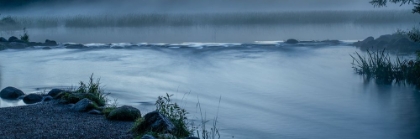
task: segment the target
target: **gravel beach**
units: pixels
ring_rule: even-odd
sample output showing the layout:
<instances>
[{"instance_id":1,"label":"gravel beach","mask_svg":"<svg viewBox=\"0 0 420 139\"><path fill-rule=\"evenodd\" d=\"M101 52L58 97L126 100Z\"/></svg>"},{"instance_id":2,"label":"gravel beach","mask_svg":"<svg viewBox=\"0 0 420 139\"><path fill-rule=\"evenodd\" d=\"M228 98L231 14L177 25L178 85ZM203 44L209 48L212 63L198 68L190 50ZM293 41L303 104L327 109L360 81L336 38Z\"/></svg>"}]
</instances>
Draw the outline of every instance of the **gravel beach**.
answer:
<instances>
[{"instance_id":1,"label":"gravel beach","mask_svg":"<svg viewBox=\"0 0 420 139\"><path fill-rule=\"evenodd\" d=\"M60 138L73 139L109 138L116 139L129 139L133 137L129 131L134 123L132 122L112 121L106 120L103 115L95 115L71 111L67 105L60 104L55 101L51 101L49 102L23 106L0 108L0 139L56 139Z\"/></svg>"}]
</instances>

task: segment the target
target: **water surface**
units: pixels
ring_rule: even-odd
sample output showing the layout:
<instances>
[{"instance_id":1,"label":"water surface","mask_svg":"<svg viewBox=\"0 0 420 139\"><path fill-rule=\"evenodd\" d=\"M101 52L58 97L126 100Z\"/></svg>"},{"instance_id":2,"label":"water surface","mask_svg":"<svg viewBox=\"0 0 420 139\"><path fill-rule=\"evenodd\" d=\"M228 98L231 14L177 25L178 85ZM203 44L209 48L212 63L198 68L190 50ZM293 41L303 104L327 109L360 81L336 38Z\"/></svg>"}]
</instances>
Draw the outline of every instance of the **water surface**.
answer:
<instances>
[{"instance_id":1,"label":"water surface","mask_svg":"<svg viewBox=\"0 0 420 139\"><path fill-rule=\"evenodd\" d=\"M99 48L78 50L59 48L55 48L51 50L43 50L36 48L0 51L0 88L14 86L21 89L26 93L34 92L56 87L65 87L76 86L79 81L86 81L93 72L95 77L100 77L105 89L111 93L110 98L117 99L118 105L132 105L140 109L143 114L154 110L154 103L157 97L166 93L174 94L173 98L190 112L189 116L197 126L200 122L200 114L196 106L198 100L208 119L212 119L218 115L218 126L223 138L349 138L420 138L420 127L419 92L410 87L379 85L372 82L364 82L362 77L354 73L351 64L352 60L349 55L360 50L343 43L337 45L315 44L307 44L303 46L293 45L287 45L280 42L260 42L249 44L232 43L218 44L187 43L181 44L129 44L136 47L120 49ZM22 102L0 100L0 107L23 105Z\"/></svg>"}]
</instances>

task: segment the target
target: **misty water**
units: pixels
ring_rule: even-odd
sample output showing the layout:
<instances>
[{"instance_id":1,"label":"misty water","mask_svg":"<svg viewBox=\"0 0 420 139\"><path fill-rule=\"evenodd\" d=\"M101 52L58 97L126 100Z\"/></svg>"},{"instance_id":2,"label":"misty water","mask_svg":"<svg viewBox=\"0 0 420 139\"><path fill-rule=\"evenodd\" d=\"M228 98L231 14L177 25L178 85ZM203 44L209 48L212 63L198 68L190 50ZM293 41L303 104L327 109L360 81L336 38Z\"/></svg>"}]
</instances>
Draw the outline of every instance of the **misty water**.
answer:
<instances>
[{"instance_id":1,"label":"misty water","mask_svg":"<svg viewBox=\"0 0 420 139\"><path fill-rule=\"evenodd\" d=\"M38 4L15 10L0 9L2 16L11 15L20 24L12 28L0 26L0 37L21 36L25 26L31 41L40 42L50 39L57 41L60 45L49 50L43 50L41 46L23 49L9 49L0 51L0 88L11 86L21 89L27 94L45 92L53 88L65 88L77 87L80 81L87 82L92 73L100 80L106 92L110 92L110 104L116 100L118 105L130 105L140 109L143 115L154 110L157 97L173 93L173 99L190 113L187 118L196 125L201 125L201 116L205 116L210 123L218 116L217 124L222 138L252 139L261 138L290 138L294 139L311 138L367 139L376 138L384 139L415 138L420 137L420 92L411 86L397 85L383 85L367 80L353 71L351 53L365 53L349 44L370 36L377 38L382 35L410 29L420 21L417 15L410 14L412 6L389 5L386 10L404 9L401 11L392 11L380 12L364 0L341 1L331 0L308 1L304 0L267 0L263 2L250 0L230 1L187 1L176 3L170 0L129 2L111 1L71 2L60 5L60 1L50 5ZM14 101L0 99L0 107L27 105L20 100ZM66 49L64 45L69 43L81 43L89 47L85 49ZM308 41L317 41L291 45L283 42L290 38ZM125 19L125 25L115 25L104 21L117 21ZM340 40L339 44L323 43L319 40ZM200 102L202 113L196 106ZM161 13L163 18L154 18ZM208 13L212 20L206 18ZM108 16L116 17L108 20Z\"/></svg>"},{"instance_id":2,"label":"misty water","mask_svg":"<svg viewBox=\"0 0 420 139\"><path fill-rule=\"evenodd\" d=\"M39 47L21 50L8 50L0 51L0 88L15 86L27 93L44 91L53 88L66 88L78 85L78 81L86 81L93 72L95 77L100 77L102 85L110 93L111 100L116 99L119 105L131 105L140 109L143 114L154 110L154 103L157 97L166 94L174 94L173 99L190 112L189 117L196 125L200 124L201 115L196 105L199 101L204 114L211 121L216 115L222 138L411 138L418 137L419 124L419 93L411 87L392 85L381 85L366 81L354 72L351 64L352 60L349 54L360 51L346 42L335 45L312 43L296 45L288 45L281 42L256 42L254 43L211 43L155 44L112 44L122 46L130 46L130 48L120 49L101 48L99 44L87 44L91 49L67 49L59 47L44 51ZM24 105L22 101L12 101L0 100L0 107Z\"/></svg>"}]
</instances>

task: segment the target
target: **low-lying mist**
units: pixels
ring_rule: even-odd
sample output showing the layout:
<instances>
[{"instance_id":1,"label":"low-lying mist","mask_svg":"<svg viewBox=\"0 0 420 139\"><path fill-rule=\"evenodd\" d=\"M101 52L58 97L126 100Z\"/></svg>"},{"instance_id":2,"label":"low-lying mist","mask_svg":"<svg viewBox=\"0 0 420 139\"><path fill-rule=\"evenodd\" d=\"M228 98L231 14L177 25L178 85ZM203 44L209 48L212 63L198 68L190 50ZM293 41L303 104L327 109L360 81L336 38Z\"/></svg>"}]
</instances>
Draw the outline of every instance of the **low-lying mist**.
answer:
<instances>
[{"instance_id":1,"label":"low-lying mist","mask_svg":"<svg viewBox=\"0 0 420 139\"><path fill-rule=\"evenodd\" d=\"M311 11L289 12L263 12L243 13L239 12L235 13L216 13L208 14L204 13L190 14L155 14L151 13L147 14L135 14L113 15L104 14L98 15L79 15L57 16L11 16L8 18L14 22L11 23L4 23L0 28L9 30L27 28L64 27L140 27L163 26L230 26L253 25L276 25L299 24L354 24L358 25L367 24L375 24L416 23L420 22L420 16L416 14L412 14L407 10L391 10L389 11ZM0 19L0 24L3 22Z\"/></svg>"}]
</instances>

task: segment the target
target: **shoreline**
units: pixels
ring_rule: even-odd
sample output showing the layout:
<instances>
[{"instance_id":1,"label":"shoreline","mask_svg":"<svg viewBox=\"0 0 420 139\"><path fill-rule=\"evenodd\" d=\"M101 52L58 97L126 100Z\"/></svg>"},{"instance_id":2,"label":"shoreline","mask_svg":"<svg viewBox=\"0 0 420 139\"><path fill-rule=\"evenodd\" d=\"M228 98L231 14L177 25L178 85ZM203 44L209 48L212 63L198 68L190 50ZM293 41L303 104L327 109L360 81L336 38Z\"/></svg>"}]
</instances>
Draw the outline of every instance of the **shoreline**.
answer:
<instances>
[{"instance_id":1,"label":"shoreline","mask_svg":"<svg viewBox=\"0 0 420 139\"><path fill-rule=\"evenodd\" d=\"M55 100L29 105L9 107L4 107L0 108L0 119L2 123L0 131L0 137L6 139L23 138L21 139L28 138L34 139L41 138L96 138L106 138L129 139L133 138L132 134L128 131L134 126L134 122L120 121L114 121L108 120L102 115L95 115L86 113L71 111L68 105L61 104Z\"/></svg>"}]
</instances>

